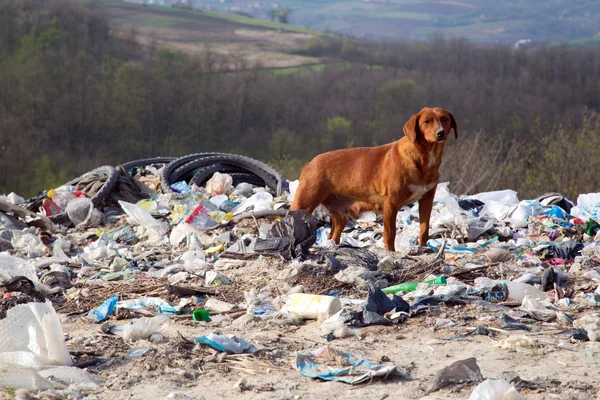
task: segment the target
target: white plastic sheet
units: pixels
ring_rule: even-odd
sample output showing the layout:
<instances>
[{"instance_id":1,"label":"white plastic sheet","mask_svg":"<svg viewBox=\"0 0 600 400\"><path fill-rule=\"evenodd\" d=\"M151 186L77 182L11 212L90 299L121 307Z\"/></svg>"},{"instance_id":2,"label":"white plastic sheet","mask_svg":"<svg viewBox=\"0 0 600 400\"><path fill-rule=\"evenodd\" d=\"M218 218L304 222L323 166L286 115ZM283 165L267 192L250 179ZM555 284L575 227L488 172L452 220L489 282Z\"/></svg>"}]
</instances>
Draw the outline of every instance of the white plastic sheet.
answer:
<instances>
[{"instance_id":1,"label":"white plastic sheet","mask_svg":"<svg viewBox=\"0 0 600 400\"><path fill-rule=\"evenodd\" d=\"M0 321L0 386L6 386L45 390L52 387L51 383L38 374L39 370L45 369L49 366L71 366L73 362L65 345L62 328L57 315L50 302L44 303L31 303L15 306L7 312L7 317Z\"/></svg>"}]
</instances>

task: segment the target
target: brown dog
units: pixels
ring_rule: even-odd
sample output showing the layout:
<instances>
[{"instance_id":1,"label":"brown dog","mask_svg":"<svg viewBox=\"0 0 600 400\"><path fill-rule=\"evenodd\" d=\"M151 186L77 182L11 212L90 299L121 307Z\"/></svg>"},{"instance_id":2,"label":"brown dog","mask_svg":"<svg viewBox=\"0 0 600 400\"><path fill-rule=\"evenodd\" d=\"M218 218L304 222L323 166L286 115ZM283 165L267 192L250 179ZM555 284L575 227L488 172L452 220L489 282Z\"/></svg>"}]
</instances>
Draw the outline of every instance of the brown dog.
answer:
<instances>
[{"instance_id":1,"label":"brown dog","mask_svg":"<svg viewBox=\"0 0 600 400\"><path fill-rule=\"evenodd\" d=\"M383 213L385 249L395 251L396 217L401 207L419 199L420 234L419 241L421 246L425 245L429 237L429 222L435 193L439 178L439 168L445 143L452 128L457 140L458 132L456 121L452 113L442 108L423 108L420 112L410 118L403 128L405 136L396 142L376 147L355 148L332 151L318 155L303 168L291 210L303 209L312 212L321 203L329 210L332 222L332 228L329 238L339 244L342 232L347 222L348 217L357 218L361 212L372 211Z\"/></svg>"}]
</instances>

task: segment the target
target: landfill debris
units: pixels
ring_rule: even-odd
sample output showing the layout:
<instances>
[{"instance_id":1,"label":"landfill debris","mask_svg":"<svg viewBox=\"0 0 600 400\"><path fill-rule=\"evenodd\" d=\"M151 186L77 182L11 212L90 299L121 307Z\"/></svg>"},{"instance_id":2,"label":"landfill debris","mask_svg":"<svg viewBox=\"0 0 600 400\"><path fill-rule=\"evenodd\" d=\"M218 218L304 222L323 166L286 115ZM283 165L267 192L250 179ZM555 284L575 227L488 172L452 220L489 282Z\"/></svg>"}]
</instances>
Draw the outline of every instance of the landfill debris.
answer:
<instances>
[{"instance_id":1,"label":"landfill debris","mask_svg":"<svg viewBox=\"0 0 600 400\"><path fill-rule=\"evenodd\" d=\"M205 344L219 351L237 354L244 353L251 353L257 350L254 345L237 336L217 333L212 333L206 336L201 336L195 339L198 343Z\"/></svg>"},{"instance_id":2,"label":"landfill debris","mask_svg":"<svg viewBox=\"0 0 600 400\"><path fill-rule=\"evenodd\" d=\"M37 325L60 325L67 335L55 335L60 362L40 363L39 349L24 347L27 363L0 370L0 385L76 397L99 390L114 390L134 384L126 374L111 375L118 360L127 360L128 367L141 368L144 380L161 370L161 379L195 379L199 371L216 367L243 374L286 380L284 364L300 350L302 371L353 384L399 372L386 362L402 358L401 366L430 364L449 354L447 345L468 342L470 346L457 346L451 354L461 360L471 345L478 346L478 358L492 352L495 364L504 353L515 352L521 361L540 366L546 352L563 352L578 363L600 355L600 193L582 194L575 203L555 192L532 200L519 199L515 191L505 190L458 197L451 193L449 183L440 183L435 194L428 247L416 246L419 229L418 204L406 206L397 215L396 253L384 251L382 217L375 212L364 213L346 225L339 247L327 240L332 225L321 206L312 213L288 210L299 181L288 181L269 166L247 157L215 153L202 153L179 158L165 157L129 162L117 167L103 166L28 200L13 193L0 198L0 325L31 306ZM440 374L432 384L443 399L445 386L465 398L474 393L509 393L510 387L492 380L478 390L473 383L483 380L474 361L465 362L464 375ZM379 362L374 364L329 347L302 355L304 348L336 340ZM573 390L582 398L593 397L587 385L552 386L553 394ZM549 383L520 384L501 375L526 398L529 390L543 390ZM34 338L18 329L13 343L43 342L49 331ZM70 374L45 368L49 365L73 368L73 364L87 368ZM289 398L296 396L297 388L270 388ZM263 386L245 381L234 390L257 390ZM424 388L414 388L413 398L425 396ZM11 351L0 354L0 364L11 357ZM502 364L490 376L500 377ZM71 385L77 394L65 393Z\"/></svg>"},{"instance_id":3,"label":"landfill debris","mask_svg":"<svg viewBox=\"0 0 600 400\"><path fill-rule=\"evenodd\" d=\"M469 359L461 360L455 362L437 372L430 380L427 386L426 393L431 393L453 384L469 382L479 382L483 380L483 377L474 357Z\"/></svg>"},{"instance_id":4,"label":"landfill debris","mask_svg":"<svg viewBox=\"0 0 600 400\"><path fill-rule=\"evenodd\" d=\"M504 379L487 379L476 387L469 398L469 400L525 400L524 396L521 396L515 387L514 387Z\"/></svg>"},{"instance_id":5,"label":"landfill debris","mask_svg":"<svg viewBox=\"0 0 600 400\"><path fill-rule=\"evenodd\" d=\"M254 251L259 253L274 254L278 254L289 260L306 254L308 250L316 241L316 231L318 222L316 218L304 210L300 210L291 212L280 221L276 222L267 234L265 239L258 238L254 247Z\"/></svg>"},{"instance_id":6,"label":"landfill debris","mask_svg":"<svg viewBox=\"0 0 600 400\"><path fill-rule=\"evenodd\" d=\"M295 368L303 375L312 378L317 378L322 380L343 382L354 385L359 384L377 377L386 378L390 376L397 376L405 380L413 379L407 374L394 365L386 366L372 363L364 359L360 359L353 355L328 346L313 350L307 354L297 353L295 361Z\"/></svg>"}]
</instances>

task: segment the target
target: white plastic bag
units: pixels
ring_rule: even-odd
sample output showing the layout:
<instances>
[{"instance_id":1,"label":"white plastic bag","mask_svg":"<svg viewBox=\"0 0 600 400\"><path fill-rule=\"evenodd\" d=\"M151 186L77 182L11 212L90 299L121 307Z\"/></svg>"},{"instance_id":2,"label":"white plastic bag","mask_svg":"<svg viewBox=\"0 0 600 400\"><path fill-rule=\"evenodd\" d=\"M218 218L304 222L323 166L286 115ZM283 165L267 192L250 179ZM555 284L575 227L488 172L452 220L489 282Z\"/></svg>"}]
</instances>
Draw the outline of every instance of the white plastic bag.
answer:
<instances>
[{"instance_id":1,"label":"white plastic bag","mask_svg":"<svg viewBox=\"0 0 600 400\"><path fill-rule=\"evenodd\" d=\"M239 205L232 210L234 216L241 213L252 207L254 211L258 211L267 210L273 209L273 197L270 193L263 191L255 194L249 198L245 200Z\"/></svg>"},{"instance_id":2,"label":"white plastic bag","mask_svg":"<svg viewBox=\"0 0 600 400\"><path fill-rule=\"evenodd\" d=\"M289 194L287 198L288 201L291 202L294 200L295 194L299 185L299 180L297 180L289 182Z\"/></svg>"},{"instance_id":3,"label":"white plastic bag","mask_svg":"<svg viewBox=\"0 0 600 400\"><path fill-rule=\"evenodd\" d=\"M25 260L18 257L12 256L6 253L0 253L0 280L8 280L16 276L24 276L31 280L34 284L38 283L37 275L34 267L29 265Z\"/></svg>"},{"instance_id":4,"label":"white plastic bag","mask_svg":"<svg viewBox=\"0 0 600 400\"><path fill-rule=\"evenodd\" d=\"M504 379L487 379L478 385L474 390L468 400L525 400L513 386Z\"/></svg>"},{"instance_id":5,"label":"white plastic bag","mask_svg":"<svg viewBox=\"0 0 600 400\"><path fill-rule=\"evenodd\" d=\"M46 301L45 303L31 303L15 306L7 312L7 317L0 321L0 364L12 364L30 368L40 368L45 365L73 365L72 360L64 342L63 332L57 315L50 302ZM0 384L2 384L2 376L0 372Z\"/></svg>"},{"instance_id":6,"label":"white plastic bag","mask_svg":"<svg viewBox=\"0 0 600 400\"><path fill-rule=\"evenodd\" d=\"M158 333L164 333L167 327L170 323L170 317L163 315L159 315L151 318L143 317L138 319L131 325L120 326L114 329L113 333L117 334L123 337L124 340L128 341L133 340L146 339L153 334Z\"/></svg>"},{"instance_id":7,"label":"white plastic bag","mask_svg":"<svg viewBox=\"0 0 600 400\"><path fill-rule=\"evenodd\" d=\"M468 199L476 199L481 201L485 203L492 201L498 202L507 206L513 206L518 204L519 202L516 191L508 189L506 190L486 192L480 193L465 197Z\"/></svg>"},{"instance_id":8,"label":"white plastic bag","mask_svg":"<svg viewBox=\"0 0 600 400\"><path fill-rule=\"evenodd\" d=\"M233 181L231 176L227 174L223 174L216 171L211 178L207 182L206 186L206 190L212 195L217 195L224 194L230 191L233 187L232 185Z\"/></svg>"},{"instance_id":9,"label":"white plastic bag","mask_svg":"<svg viewBox=\"0 0 600 400\"><path fill-rule=\"evenodd\" d=\"M66 212L68 216L71 221L76 226L87 223L91 220L95 210L93 204L91 200L87 198L76 198L68 203L66 207ZM97 217L97 215L95 219L94 217L94 222L99 222ZM99 224L93 224L98 226Z\"/></svg>"},{"instance_id":10,"label":"white plastic bag","mask_svg":"<svg viewBox=\"0 0 600 400\"><path fill-rule=\"evenodd\" d=\"M28 258L35 258L43 256L45 253L45 247L38 237L30 233L24 233L16 231L11 241L11 243L14 249L26 254L27 254Z\"/></svg>"},{"instance_id":11,"label":"white plastic bag","mask_svg":"<svg viewBox=\"0 0 600 400\"><path fill-rule=\"evenodd\" d=\"M154 239L159 239L163 237L168 231L168 223L160 221L152 217L152 216L149 212L138 206L121 200L118 200L119 203L124 211L139 225L143 226L147 230L151 231L155 234Z\"/></svg>"}]
</instances>

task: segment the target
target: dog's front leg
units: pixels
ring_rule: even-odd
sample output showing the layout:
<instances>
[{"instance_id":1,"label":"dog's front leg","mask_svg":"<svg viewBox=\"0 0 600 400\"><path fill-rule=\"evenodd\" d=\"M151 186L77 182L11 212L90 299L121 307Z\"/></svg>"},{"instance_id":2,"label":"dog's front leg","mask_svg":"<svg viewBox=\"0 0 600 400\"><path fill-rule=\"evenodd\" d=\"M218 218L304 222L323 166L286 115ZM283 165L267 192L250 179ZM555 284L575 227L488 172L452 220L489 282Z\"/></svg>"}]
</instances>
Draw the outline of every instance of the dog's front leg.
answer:
<instances>
[{"instance_id":1,"label":"dog's front leg","mask_svg":"<svg viewBox=\"0 0 600 400\"><path fill-rule=\"evenodd\" d=\"M383 215L384 231L383 235L385 248L390 251L395 251L396 222L397 213L399 208L390 202L385 202L383 209Z\"/></svg>"},{"instance_id":2,"label":"dog's front leg","mask_svg":"<svg viewBox=\"0 0 600 400\"><path fill-rule=\"evenodd\" d=\"M429 229L430 217L437 185L435 187L423 195L423 196L419 201L419 208L420 230L419 242L420 246L425 246L429 238Z\"/></svg>"}]
</instances>

